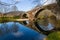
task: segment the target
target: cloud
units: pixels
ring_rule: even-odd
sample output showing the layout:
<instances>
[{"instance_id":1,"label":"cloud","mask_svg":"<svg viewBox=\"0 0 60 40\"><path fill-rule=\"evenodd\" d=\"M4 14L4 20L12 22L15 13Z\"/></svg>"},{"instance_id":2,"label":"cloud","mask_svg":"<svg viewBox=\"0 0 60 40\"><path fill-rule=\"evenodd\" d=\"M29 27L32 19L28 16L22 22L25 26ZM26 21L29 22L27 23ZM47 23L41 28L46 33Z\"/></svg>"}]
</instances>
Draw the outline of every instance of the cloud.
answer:
<instances>
[{"instance_id":1,"label":"cloud","mask_svg":"<svg viewBox=\"0 0 60 40\"><path fill-rule=\"evenodd\" d=\"M56 0L49 0L43 5L46 5L56 3Z\"/></svg>"},{"instance_id":2,"label":"cloud","mask_svg":"<svg viewBox=\"0 0 60 40\"><path fill-rule=\"evenodd\" d=\"M14 0L17 1L21 1L19 0Z\"/></svg>"},{"instance_id":3,"label":"cloud","mask_svg":"<svg viewBox=\"0 0 60 40\"><path fill-rule=\"evenodd\" d=\"M16 37L18 37L24 35L24 33L22 32L17 32L12 34Z\"/></svg>"}]
</instances>

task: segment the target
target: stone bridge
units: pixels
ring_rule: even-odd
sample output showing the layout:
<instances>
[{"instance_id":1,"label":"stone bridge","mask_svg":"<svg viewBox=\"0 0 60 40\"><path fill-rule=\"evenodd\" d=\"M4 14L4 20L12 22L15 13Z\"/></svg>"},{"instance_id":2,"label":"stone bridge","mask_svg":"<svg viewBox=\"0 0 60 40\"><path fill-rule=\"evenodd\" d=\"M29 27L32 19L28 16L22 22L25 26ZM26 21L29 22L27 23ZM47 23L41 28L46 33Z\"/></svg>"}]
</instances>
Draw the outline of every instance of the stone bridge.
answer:
<instances>
[{"instance_id":1,"label":"stone bridge","mask_svg":"<svg viewBox=\"0 0 60 40\"><path fill-rule=\"evenodd\" d=\"M58 14L57 16L58 12L59 11L55 11L59 8L57 6L59 5L56 4L49 4L51 5L41 7L37 7L32 10L27 12L26 14L29 20L29 22L28 26L33 29L39 32L41 31L35 26L34 21L37 19L38 15L41 16L43 15L44 17L44 15L50 17L51 16L55 16L58 20Z\"/></svg>"}]
</instances>

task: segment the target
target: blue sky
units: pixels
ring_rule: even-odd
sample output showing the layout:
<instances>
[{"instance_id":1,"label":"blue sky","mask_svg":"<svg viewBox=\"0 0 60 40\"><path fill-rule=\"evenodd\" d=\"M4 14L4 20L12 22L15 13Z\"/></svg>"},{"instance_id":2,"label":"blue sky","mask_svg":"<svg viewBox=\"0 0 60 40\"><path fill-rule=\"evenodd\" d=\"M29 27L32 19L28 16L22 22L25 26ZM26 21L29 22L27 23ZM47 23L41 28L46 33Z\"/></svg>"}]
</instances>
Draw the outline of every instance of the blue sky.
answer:
<instances>
[{"instance_id":1,"label":"blue sky","mask_svg":"<svg viewBox=\"0 0 60 40\"><path fill-rule=\"evenodd\" d=\"M14 0L20 2L17 4L16 5L19 11L28 11L35 7L38 3L38 2L34 4L34 3L32 2L36 0ZM1 0L3 2L10 3L10 4L15 2L12 2L12 0ZM52 2L53 1L51 0L46 3L47 4ZM41 0L45 2L47 0ZM41 3L43 3L42 1Z\"/></svg>"},{"instance_id":2,"label":"blue sky","mask_svg":"<svg viewBox=\"0 0 60 40\"><path fill-rule=\"evenodd\" d=\"M18 9L18 10L22 11L26 11L30 10L36 6L36 4L31 3L35 0L15 0L20 2L17 4L16 5ZM10 1L12 0L1 0L2 2L11 3L9 4L14 3Z\"/></svg>"},{"instance_id":3,"label":"blue sky","mask_svg":"<svg viewBox=\"0 0 60 40\"><path fill-rule=\"evenodd\" d=\"M19 10L23 10L26 11L31 10L34 6L35 8L36 4L32 4L32 1L34 0L22 0L18 5L17 3L17 8L18 6Z\"/></svg>"}]
</instances>

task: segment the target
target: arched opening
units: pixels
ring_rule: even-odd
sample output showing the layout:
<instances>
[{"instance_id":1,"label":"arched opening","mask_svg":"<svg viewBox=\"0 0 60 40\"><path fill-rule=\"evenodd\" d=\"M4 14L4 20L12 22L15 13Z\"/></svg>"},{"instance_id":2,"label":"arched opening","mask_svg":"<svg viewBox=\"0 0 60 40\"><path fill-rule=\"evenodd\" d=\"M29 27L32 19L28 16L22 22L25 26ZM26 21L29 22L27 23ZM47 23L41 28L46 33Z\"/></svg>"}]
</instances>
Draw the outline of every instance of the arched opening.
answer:
<instances>
[{"instance_id":1,"label":"arched opening","mask_svg":"<svg viewBox=\"0 0 60 40\"><path fill-rule=\"evenodd\" d=\"M49 34L49 33L53 32L54 28L55 28L54 25L49 22L49 17L54 15L55 19L56 18L54 14L51 10L46 9L42 10L44 9L40 10L36 13L38 15L35 15L36 21L35 20L35 25L41 32L45 34ZM53 18L53 17L52 16L52 18Z\"/></svg>"},{"instance_id":2,"label":"arched opening","mask_svg":"<svg viewBox=\"0 0 60 40\"><path fill-rule=\"evenodd\" d=\"M28 25L29 21L23 21L24 26L25 25ZM24 18L28 18L27 15L28 14L23 14L22 17Z\"/></svg>"}]
</instances>

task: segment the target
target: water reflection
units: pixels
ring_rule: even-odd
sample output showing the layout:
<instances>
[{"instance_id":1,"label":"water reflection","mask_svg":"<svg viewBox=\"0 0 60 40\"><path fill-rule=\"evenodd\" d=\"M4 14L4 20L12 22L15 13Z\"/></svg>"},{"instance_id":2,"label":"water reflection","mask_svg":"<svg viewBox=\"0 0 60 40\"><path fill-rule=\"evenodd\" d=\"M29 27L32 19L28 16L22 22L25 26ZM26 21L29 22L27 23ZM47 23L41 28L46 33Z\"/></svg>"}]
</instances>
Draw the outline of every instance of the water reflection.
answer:
<instances>
[{"instance_id":1,"label":"water reflection","mask_svg":"<svg viewBox=\"0 0 60 40\"><path fill-rule=\"evenodd\" d=\"M40 28L41 28L46 31L53 30L54 28L58 30L60 30L60 20L59 20L54 16L53 15L51 16L48 18L49 17L45 17L41 19L39 18L37 21L38 24Z\"/></svg>"},{"instance_id":2,"label":"water reflection","mask_svg":"<svg viewBox=\"0 0 60 40\"><path fill-rule=\"evenodd\" d=\"M17 22L8 22L6 23L1 23L0 26L0 40L43 40L44 36L45 38L46 36L35 31L24 26Z\"/></svg>"},{"instance_id":3,"label":"water reflection","mask_svg":"<svg viewBox=\"0 0 60 40\"><path fill-rule=\"evenodd\" d=\"M46 31L51 30L54 28L52 24L50 23L49 22L47 26L41 25L40 26L42 29Z\"/></svg>"},{"instance_id":4,"label":"water reflection","mask_svg":"<svg viewBox=\"0 0 60 40\"><path fill-rule=\"evenodd\" d=\"M14 22L11 26L10 24L10 28L9 25L7 23L4 23L0 24L0 35L12 32L17 32L18 30L18 25L15 23Z\"/></svg>"},{"instance_id":5,"label":"water reflection","mask_svg":"<svg viewBox=\"0 0 60 40\"><path fill-rule=\"evenodd\" d=\"M56 30L60 29L60 19L58 19L55 17L51 16L49 20L49 24L50 22L53 26L54 24L55 29L58 29Z\"/></svg>"}]
</instances>

